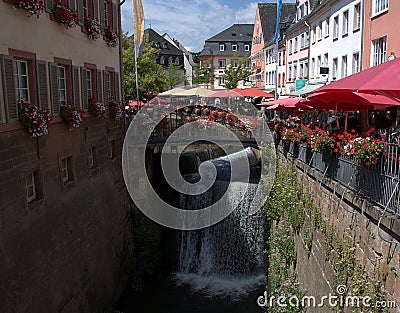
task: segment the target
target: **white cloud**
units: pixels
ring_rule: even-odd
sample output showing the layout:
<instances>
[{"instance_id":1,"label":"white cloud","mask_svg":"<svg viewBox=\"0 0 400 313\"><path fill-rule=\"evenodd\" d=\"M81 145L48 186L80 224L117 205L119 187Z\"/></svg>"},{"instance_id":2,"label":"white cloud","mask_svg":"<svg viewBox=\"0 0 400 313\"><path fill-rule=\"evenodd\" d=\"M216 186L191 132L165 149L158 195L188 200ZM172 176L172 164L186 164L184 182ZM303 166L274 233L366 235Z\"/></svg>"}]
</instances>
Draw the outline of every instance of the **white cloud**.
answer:
<instances>
[{"instance_id":1,"label":"white cloud","mask_svg":"<svg viewBox=\"0 0 400 313\"><path fill-rule=\"evenodd\" d=\"M190 51L201 51L203 47L205 40L213 36L229 27L235 23L254 23L257 2L250 3L245 6L235 10L231 7L216 0L157 0L153 1L149 0L143 0L143 4L145 15L145 28L152 28L161 35L167 33L178 40ZM122 6L122 25L123 29L131 34L133 33L133 15L132 2L129 0Z\"/></svg>"}]
</instances>

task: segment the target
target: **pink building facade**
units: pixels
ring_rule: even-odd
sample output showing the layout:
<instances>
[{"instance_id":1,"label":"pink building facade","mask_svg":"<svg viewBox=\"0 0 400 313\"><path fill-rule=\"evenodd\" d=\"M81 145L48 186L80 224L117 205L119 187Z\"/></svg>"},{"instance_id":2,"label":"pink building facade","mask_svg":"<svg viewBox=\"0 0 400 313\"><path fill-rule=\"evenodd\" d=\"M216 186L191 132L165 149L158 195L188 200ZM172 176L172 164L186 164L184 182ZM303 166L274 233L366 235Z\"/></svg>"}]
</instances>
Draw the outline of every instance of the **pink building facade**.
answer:
<instances>
[{"instance_id":1,"label":"pink building facade","mask_svg":"<svg viewBox=\"0 0 400 313\"><path fill-rule=\"evenodd\" d=\"M400 38L399 34L400 24L400 1L392 0L365 0L364 21L363 52L363 69L365 69L382 63L387 61L391 54L400 57Z\"/></svg>"}]
</instances>

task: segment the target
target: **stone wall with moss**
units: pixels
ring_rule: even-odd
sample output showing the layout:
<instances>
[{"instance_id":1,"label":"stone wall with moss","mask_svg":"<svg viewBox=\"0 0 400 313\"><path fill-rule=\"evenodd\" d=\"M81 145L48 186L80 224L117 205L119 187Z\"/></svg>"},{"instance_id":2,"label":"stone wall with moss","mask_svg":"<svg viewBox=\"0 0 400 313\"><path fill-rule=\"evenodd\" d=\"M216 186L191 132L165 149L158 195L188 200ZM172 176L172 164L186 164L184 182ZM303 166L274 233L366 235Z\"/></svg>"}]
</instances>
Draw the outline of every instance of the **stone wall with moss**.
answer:
<instances>
[{"instance_id":1,"label":"stone wall with moss","mask_svg":"<svg viewBox=\"0 0 400 313\"><path fill-rule=\"evenodd\" d=\"M309 172L305 174L301 167L297 167L294 163L280 155L278 174L270 198L265 207L268 219L269 231L267 252L269 256L269 297L284 296L288 299L294 295L300 298L304 296L313 296L316 300L316 306L321 298L330 294L344 300L344 305L332 307L325 299L325 306L313 308L308 305L296 307L291 307L287 299L288 306L283 308L276 305L268 308L268 312L400 312L400 251L396 237L381 230L381 236L388 241L385 241L378 236L376 222L361 209L355 202L351 203L333 191ZM365 299L369 307L357 306L358 299ZM345 302L346 298L350 301L346 307ZM347 292L342 294L344 286ZM351 296L363 298L347 298Z\"/></svg>"}]
</instances>

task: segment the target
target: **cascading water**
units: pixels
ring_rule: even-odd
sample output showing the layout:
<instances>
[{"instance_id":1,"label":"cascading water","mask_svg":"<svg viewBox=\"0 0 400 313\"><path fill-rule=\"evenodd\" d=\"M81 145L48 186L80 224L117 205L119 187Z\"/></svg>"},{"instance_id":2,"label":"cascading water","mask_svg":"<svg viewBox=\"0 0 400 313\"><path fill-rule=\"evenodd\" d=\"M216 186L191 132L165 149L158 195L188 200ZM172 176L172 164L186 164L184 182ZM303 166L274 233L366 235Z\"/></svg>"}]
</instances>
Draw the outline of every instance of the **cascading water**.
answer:
<instances>
[{"instance_id":1,"label":"cascading water","mask_svg":"<svg viewBox=\"0 0 400 313\"><path fill-rule=\"evenodd\" d=\"M257 161L253 151L249 148L224 157L211 160L217 170L217 179L211 188L201 195L191 196L180 194L179 205L181 209L192 210L200 209L208 206L220 199L227 190L227 185L231 184L227 200L221 206L233 205L230 201L231 197L237 199L238 194L242 199L236 209L226 218L222 221L205 229L193 231L181 231L179 242L179 270L174 276L177 284L190 284L195 291L200 291L209 296L228 296L233 299L239 299L261 285L266 283L264 264L264 214L260 211L253 215L249 214L250 204L257 187L257 183L249 182L242 177L242 173L237 173L231 178L230 165L235 162L248 162L253 173ZM184 176L188 180L197 180L199 174L191 174ZM199 162L200 158L187 158L187 161ZM187 166L187 168L199 168L199 164Z\"/></svg>"}]
</instances>

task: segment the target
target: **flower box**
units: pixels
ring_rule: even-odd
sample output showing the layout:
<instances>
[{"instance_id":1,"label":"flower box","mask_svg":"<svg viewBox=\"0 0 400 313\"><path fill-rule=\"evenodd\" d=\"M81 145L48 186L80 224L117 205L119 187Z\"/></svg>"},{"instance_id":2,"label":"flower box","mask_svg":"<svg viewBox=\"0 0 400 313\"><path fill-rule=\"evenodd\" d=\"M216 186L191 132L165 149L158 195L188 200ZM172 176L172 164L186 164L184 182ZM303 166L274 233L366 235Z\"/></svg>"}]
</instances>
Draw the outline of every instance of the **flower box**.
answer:
<instances>
[{"instance_id":1,"label":"flower box","mask_svg":"<svg viewBox=\"0 0 400 313\"><path fill-rule=\"evenodd\" d=\"M104 34L107 45L111 47L115 47L119 44L118 43L119 34L109 26L105 28L104 29Z\"/></svg>"},{"instance_id":2,"label":"flower box","mask_svg":"<svg viewBox=\"0 0 400 313\"><path fill-rule=\"evenodd\" d=\"M78 128L82 123L86 121L85 112L77 107L73 105L68 104L66 105L62 105L60 108L60 115L62 119L71 131L74 128Z\"/></svg>"},{"instance_id":3,"label":"flower box","mask_svg":"<svg viewBox=\"0 0 400 313\"><path fill-rule=\"evenodd\" d=\"M120 103L113 100L110 100L109 103L109 108L108 110L111 117L117 121L119 121L123 119L124 113L124 109L122 105Z\"/></svg>"},{"instance_id":4,"label":"flower box","mask_svg":"<svg viewBox=\"0 0 400 313\"><path fill-rule=\"evenodd\" d=\"M99 102L98 103L94 97L88 99L88 112L93 116L100 118L104 118L107 112L106 104Z\"/></svg>"},{"instance_id":5,"label":"flower box","mask_svg":"<svg viewBox=\"0 0 400 313\"><path fill-rule=\"evenodd\" d=\"M21 102L20 108L20 112L19 117L20 117L20 121L24 128L26 128L33 138L41 137L48 134L48 126L52 119L51 113L47 110L39 108L35 105L29 104L30 103Z\"/></svg>"},{"instance_id":6,"label":"flower box","mask_svg":"<svg viewBox=\"0 0 400 313\"><path fill-rule=\"evenodd\" d=\"M86 17L84 23L85 28L87 32L87 36L91 39L95 40L99 38L100 38L101 33L101 29L100 24L96 19L92 19L88 17Z\"/></svg>"},{"instance_id":7,"label":"flower box","mask_svg":"<svg viewBox=\"0 0 400 313\"><path fill-rule=\"evenodd\" d=\"M78 25L79 20L77 11L72 10L66 6L64 6L60 1L55 4L52 14L53 15L53 19L61 25L68 29Z\"/></svg>"},{"instance_id":8,"label":"flower box","mask_svg":"<svg viewBox=\"0 0 400 313\"><path fill-rule=\"evenodd\" d=\"M27 11L29 16L36 15L34 16L39 17L44 11L44 2L41 0L7 0L6 2L10 3L13 7L20 9L23 9Z\"/></svg>"}]
</instances>

